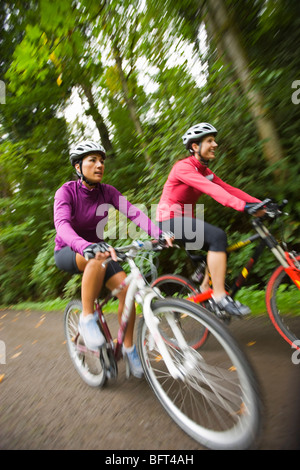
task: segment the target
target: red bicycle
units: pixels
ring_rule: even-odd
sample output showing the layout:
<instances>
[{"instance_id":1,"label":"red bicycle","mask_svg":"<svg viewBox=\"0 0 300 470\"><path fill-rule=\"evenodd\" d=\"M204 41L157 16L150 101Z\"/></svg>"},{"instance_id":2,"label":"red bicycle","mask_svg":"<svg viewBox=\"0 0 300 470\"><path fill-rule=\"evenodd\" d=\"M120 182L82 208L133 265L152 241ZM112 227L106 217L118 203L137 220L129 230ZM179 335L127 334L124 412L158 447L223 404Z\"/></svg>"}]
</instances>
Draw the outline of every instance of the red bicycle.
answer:
<instances>
[{"instance_id":1,"label":"red bicycle","mask_svg":"<svg viewBox=\"0 0 300 470\"><path fill-rule=\"evenodd\" d=\"M265 248L269 249L280 263L267 282L265 300L268 314L272 323L280 335L295 349L300 349L300 254L292 251L288 251L284 240L280 243L270 232L264 223L266 219L276 220L283 215L283 209L288 201L284 200L280 205L273 203L269 198L253 207L255 211L265 206L266 214L261 218L256 218L251 221L256 233L248 238L237 242L228 247L228 253L232 253L252 243L259 241L246 265L243 267L228 291L233 299L245 283L254 265L262 254ZM152 282L152 286L158 288L162 296L182 297L198 304L202 304L210 310L210 301L213 292L212 288L202 293L199 288L204 276L207 272L206 257L201 255L195 255L187 252L196 268L192 281L182 276L174 274L167 274L159 277ZM195 348L202 346L208 335L208 331L198 331L197 338L194 343ZM230 321L231 317L220 310L218 316L225 321Z\"/></svg>"}]
</instances>

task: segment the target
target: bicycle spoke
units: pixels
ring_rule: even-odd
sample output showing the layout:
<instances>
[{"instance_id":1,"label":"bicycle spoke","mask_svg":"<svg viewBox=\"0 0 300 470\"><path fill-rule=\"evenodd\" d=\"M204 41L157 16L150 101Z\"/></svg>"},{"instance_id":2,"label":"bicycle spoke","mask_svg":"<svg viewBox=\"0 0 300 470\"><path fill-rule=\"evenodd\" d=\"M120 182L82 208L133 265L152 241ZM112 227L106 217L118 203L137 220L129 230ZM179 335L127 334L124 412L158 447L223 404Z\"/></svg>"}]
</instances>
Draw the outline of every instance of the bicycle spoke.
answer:
<instances>
[{"instance_id":1,"label":"bicycle spoke","mask_svg":"<svg viewBox=\"0 0 300 470\"><path fill-rule=\"evenodd\" d=\"M106 371L104 367L104 364L98 352L94 352L87 350L82 338L78 332L78 328L79 316L82 310L81 302L77 301L71 301L66 308L64 318L65 334L71 359L77 371L83 380L90 386L103 386L106 380Z\"/></svg>"},{"instance_id":2,"label":"bicycle spoke","mask_svg":"<svg viewBox=\"0 0 300 470\"><path fill-rule=\"evenodd\" d=\"M300 290L299 288L286 273L282 267L278 267L273 273L267 286L266 295L266 303L268 312L271 320L277 330L288 343L292 345L295 343L299 348L300 344Z\"/></svg>"},{"instance_id":3,"label":"bicycle spoke","mask_svg":"<svg viewBox=\"0 0 300 470\"><path fill-rule=\"evenodd\" d=\"M162 297L168 297L188 299L191 295L195 295L197 293L196 286L187 279L179 275L167 274L156 279L152 284L152 286L158 289ZM186 334L186 338L189 344L195 349L200 348L206 341L208 334L208 330L199 324L197 329L195 331L193 322L190 321L190 317L184 314L180 315L177 315L181 328ZM169 341L175 344L174 339L169 337ZM189 337L187 335L189 331Z\"/></svg>"},{"instance_id":4,"label":"bicycle spoke","mask_svg":"<svg viewBox=\"0 0 300 470\"><path fill-rule=\"evenodd\" d=\"M233 346L223 341L220 325L209 315L209 320L212 324L205 323L205 327L210 330L210 348L201 348L200 352L190 347L182 349L168 341L167 346L175 366L182 372L183 379L174 380L154 345L150 350L148 346L153 340L144 322L141 323L140 329L142 337L139 341L141 355L145 366L146 376L164 407L176 422L195 439L208 445L212 448L244 448L252 441L259 424L259 402L251 373L245 371L241 353L236 350ZM163 323L165 308L161 310L155 303L155 311L159 317L161 330L166 334L171 335ZM196 328L198 323L204 323L187 308L186 313ZM170 327L167 319L165 323Z\"/></svg>"}]
</instances>

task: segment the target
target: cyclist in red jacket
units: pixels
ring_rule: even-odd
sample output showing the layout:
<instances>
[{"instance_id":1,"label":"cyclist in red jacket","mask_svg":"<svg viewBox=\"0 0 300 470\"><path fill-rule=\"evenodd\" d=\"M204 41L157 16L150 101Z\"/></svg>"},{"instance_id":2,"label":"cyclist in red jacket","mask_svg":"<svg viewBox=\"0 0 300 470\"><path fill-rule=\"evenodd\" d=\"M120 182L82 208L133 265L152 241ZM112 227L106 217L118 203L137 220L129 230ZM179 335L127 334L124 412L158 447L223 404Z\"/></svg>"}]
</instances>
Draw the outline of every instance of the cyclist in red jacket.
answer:
<instances>
[{"instance_id":1,"label":"cyclist in red jacket","mask_svg":"<svg viewBox=\"0 0 300 470\"><path fill-rule=\"evenodd\" d=\"M200 123L190 128L183 136L183 143L192 155L175 163L166 181L157 210L157 220L162 230L171 230L174 234L176 239L182 241L188 249L207 249L207 263L212 279L214 295L213 304L215 311L223 310L229 314L242 315L249 313L250 309L246 306L234 301L225 291L225 279L227 260L226 250L227 246L227 237L224 231L195 216L196 203L202 194L207 194L223 205L242 212L247 211L253 204L261 201L224 182L211 171L208 167L209 162L215 158L215 151L218 146L215 139L218 131L210 123ZM254 216L262 216L261 211ZM201 287L205 290L204 282Z\"/></svg>"}]
</instances>

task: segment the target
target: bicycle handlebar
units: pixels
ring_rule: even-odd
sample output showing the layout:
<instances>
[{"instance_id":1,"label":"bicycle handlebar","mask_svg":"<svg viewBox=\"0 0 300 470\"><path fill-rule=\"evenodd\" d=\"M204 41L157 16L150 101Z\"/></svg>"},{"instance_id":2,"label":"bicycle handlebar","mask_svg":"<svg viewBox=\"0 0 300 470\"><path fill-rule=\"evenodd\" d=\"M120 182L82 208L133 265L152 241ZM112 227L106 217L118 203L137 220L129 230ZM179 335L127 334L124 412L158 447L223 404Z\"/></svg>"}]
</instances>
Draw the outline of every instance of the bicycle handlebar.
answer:
<instances>
[{"instance_id":1,"label":"bicycle handlebar","mask_svg":"<svg viewBox=\"0 0 300 470\"><path fill-rule=\"evenodd\" d=\"M253 204L248 210L249 215L253 215L258 211L262 209L265 209L265 215L267 215L271 218L274 218L280 215L282 215L282 210L284 207L288 202L288 200L284 199L281 204L274 203L271 199L268 198L256 204Z\"/></svg>"},{"instance_id":2,"label":"bicycle handlebar","mask_svg":"<svg viewBox=\"0 0 300 470\"><path fill-rule=\"evenodd\" d=\"M116 253L118 261L125 261L128 256L134 257L137 253L137 252L142 250L147 251L160 251L164 249L168 245L162 246L157 240L148 241L150 240L141 241L143 240L136 240L131 244L126 246L115 248ZM102 262L104 266L109 263L113 258L109 257Z\"/></svg>"},{"instance_id":3,"label":"bicycle handlebar","mask_svg":"<svg viewBox=\"0 0 300 470\"><path fill-rule=\"evenodd\" d=\"M275 203L271 201L266 205L266 215L267 215L271 218L275 218L283 214L283 208L288 204L288 200L284 199L280 204Z\"/></svg>"},{"instance_id":4,"label":"bicycle handlebar","mask_svg":"<svg viewBox=\"0 0 300 470\"><path fill-rule=\"evenodd\" d=\"M256 204L256 203L251 204L251 207L249 207L248 212L251 215L255 214L258 211L262 209L265 209L267 204L271 202L271 199L268 198L264 200Z\"/></svg>"}]
</instances>

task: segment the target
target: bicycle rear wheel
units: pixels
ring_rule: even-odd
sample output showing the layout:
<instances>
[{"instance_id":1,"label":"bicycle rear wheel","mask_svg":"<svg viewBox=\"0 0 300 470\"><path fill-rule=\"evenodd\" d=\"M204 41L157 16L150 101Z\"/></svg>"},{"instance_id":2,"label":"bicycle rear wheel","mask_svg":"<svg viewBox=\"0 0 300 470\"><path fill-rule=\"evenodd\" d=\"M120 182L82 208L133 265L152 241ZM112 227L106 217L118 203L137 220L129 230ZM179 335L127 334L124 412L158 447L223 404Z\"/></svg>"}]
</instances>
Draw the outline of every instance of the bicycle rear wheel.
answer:
<instances>
[{"instance_id":1,"label":"bicycle rear wheel","mask_svg":"<svg viewBox=\"0 0 300 470\"><path fill-rule=\"evenodd\" d=\"M95 387L100 387L104 385L107 377L106 370L102 353L101 348L97 351L91 351L86 349L82 336L79 335L78 328L79 317L82 311L82 305L80 300L74 300L69 302L64 313L64 328L69 354L74 365L81 378L90 386Z\"/></svg>"},{"instance_id":2,"label":"bicycle rear wheel","mask_svg":"<svg viewBox=\"0 0 300 470\"><path fill-rule=\"evenodd\" d=\"M199 351L189 347L185 350L166 342L170 354L175 364L183 375L184 379L174 379L169 372L158 350L143 318L141 318L138 333L138 348L145 375L149 383L163 407L174 421L189 435L198 442L211 449L245 449L253 446L259 434L261 419L261 404L259 396L259 390L254 373L247 359L225 326L203 308L184 300L174 299L156 300L153 304L153 312L159 322L159 328L163 331L169 331L172 327L167 316L185 315L189 317L195 328L204 327L209 330L210 335L204 347ZM168 336L174 335L171 331Z\"/></svg>"},{"instance_id":3,"label":"bicycle rear wheel","mask_svg":"<svg viewBox=\"0 0 300 470\"><path fill-rule=\"evenodd\" d=\"M151 286L159 289L159 295L163 297L169 297L187 299L191 296L196 295L198 292L196 286L190 281L182 276L175 274L167 274L161 276L154 280ZM189 339L186 338L191 346L196 349L200 348L205 342L209 333L208 329L199 324L196 330L194 328L194 321L191 328L189 325L190 317L181 315L180 320L183 329L191 331Z\"/></svg>"},{"instance_id":4,"label":"bicycle rear wheel","mask_svg":"<svg viewBox=\"0 0 300 470\"><path fill-rule=\"evenodd\" d=\"M291 345L297 346L297 348L300 348L300 286L297 286L285 271L283 267L279 266L273 273L268 283L266 291L266 305L269 316L273 324L281 336ZM300 263L300 254L296 258Z\"/></svg>"}]
</instances>

